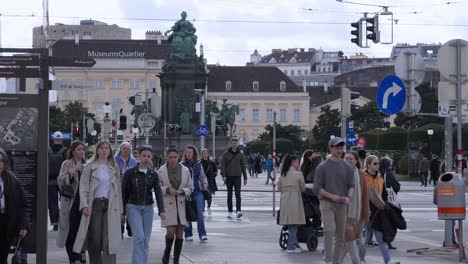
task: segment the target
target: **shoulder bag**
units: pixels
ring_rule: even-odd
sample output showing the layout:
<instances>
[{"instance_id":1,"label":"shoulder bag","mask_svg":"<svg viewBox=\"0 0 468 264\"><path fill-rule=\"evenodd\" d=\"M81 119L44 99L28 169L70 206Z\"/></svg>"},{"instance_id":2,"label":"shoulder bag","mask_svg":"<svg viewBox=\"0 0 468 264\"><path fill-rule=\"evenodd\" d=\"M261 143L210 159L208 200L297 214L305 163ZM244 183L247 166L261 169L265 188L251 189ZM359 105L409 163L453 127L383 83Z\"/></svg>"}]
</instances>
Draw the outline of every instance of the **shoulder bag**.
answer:
<instances>
[{"instance_id":1,"label":"shoulder bag","mask_svg":"<svg viewBox=\"0 0 468 264\"><path fill-rule=\"evenodd\" d=\"M384 175L384 185L387 192L387 196L388 202L389 202L398 207L400 207L400 203L399 203L397 194L396 193L391 186L389 187L387 187L386 180L386 172Z\"/></svg>"},{"instance_id":2,"label":"shoulder bag","mask_svg":"<svg viewBox=\"0 0 468 264\"><path fill-rule=\"evenodd\" d=\"M198 216L197 211L196 202L193 200L192 200L190 196L186 196L185 199L185 206L186 218L187 222L193 222L197 221Z\"/></svg>"}]
</instances>

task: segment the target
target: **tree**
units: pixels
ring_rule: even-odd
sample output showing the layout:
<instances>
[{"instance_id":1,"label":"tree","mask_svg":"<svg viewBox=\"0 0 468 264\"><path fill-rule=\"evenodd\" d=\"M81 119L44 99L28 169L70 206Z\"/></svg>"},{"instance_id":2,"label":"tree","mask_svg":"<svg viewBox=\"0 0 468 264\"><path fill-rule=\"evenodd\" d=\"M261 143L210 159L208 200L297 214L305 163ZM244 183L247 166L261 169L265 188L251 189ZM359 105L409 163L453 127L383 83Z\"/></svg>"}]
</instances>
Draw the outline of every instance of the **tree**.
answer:
<instances>
[{"instance_id":1,"label":"tree","mask_svg":"<svg viewBox=\"0 0 468 264\"><path fill-rule=\"evenodd\" d=\"M320 149L325 151L327 149L327 145L331 135L339 135L340 131L340 111L337 109L331 109L331 106L325 106L321 108L321 113L317 120L316 124L313 128L312 133L314 137L315 141L318 145Z\"/></svg>"},{"instance_id":2,"label":"tree","mask_svg":"<svg viewBox=\"0 0 468 264\"><path fill-rule=\"evenodd\" d=\"M372 130L380 128L389 128L391 123L387 121L388 116L380 111L375 101L371 101L366 104L357 110L353 110L350 119L354 121L354 130L358 132L363 132Z\"/></svg>"},{"instance_id":3,"label":"tree","mask_svg":"<svg viewBox=\"0 0 468 264\"><path fill-rule=\"evenodd\" d=\"M436 116L417 116L419 115L411 116L407 116L406 114L399 112L394 121L396 126L404 128L410 130L432 123L443 124L443 118ZM417 90L421 96L422 105L421 110L422 113L438 113L438 102L437 98L438 96L435 91L428 83L424 83L416 88L416 92Z\"/></svg>"},{"instance_id":4,"label":"tree","mask_svg":"<svg viewBox=\"0 0 468 264\"><path fill-rule=\"evenodd\" d=\"M277 139L282 138L291 140L294 144L294 148L298 150L302 148L302 135L304 131L303 129L298 126L297 126L290 124L286 126L282 126L281 124L277 124L276 127L276 137ZM266 142L272 142L273 134L273 128L271 125L267 125L265 128L266 131L259 136L259 140Z\"/></svg>"},{"instance_id":5,"label":"tree","mask_svg":"<svg viewBox=\"0 0 468 264\"><path fill-rule=\"evenodd\" d=\"M57 106L53 106L49 108L49 130L50 132L61 131L67 131L71 128L70 127L66 128L64 115L60 108L56 107Z\"/></svg>"}]
</instances>

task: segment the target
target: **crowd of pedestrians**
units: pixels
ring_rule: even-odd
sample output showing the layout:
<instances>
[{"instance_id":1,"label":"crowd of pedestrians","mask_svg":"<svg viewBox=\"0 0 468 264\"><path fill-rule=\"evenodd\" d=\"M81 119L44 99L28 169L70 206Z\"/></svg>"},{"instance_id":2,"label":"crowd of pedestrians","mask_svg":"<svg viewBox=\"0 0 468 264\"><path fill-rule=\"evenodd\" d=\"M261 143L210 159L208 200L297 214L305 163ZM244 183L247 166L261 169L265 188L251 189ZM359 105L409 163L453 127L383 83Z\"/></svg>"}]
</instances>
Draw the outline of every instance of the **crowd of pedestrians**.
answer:
<instances>
[{"instance_id":1,"label":"crowd of pedestrians","mask_svg":"<svg viewBox=\"0 0 468 264\"><path fill-rule=\"evenodd\" d=\"M206 208L209 214L212 203L212 197L219 190L216 181L219 172L227 188L227 218L243 218L241 191L242 186L247 184L248 177L257 178L262 171L266 171L266 184L273 183L273 171L279 167L278 189L281 193L279 224L288 227L287 253L298 253L302 251L298 241L298 227L307 223L303 194L308 184L315 194L319 218L313 220L315 225L323 227L324 245L323 258L326 263L342 263L346 254L350 256L353 264L365 262L366 248L372 245L378 246L385 263L393 263L389 249L395 249L391 243L395 237L396 229L405 229L405 223L399 205L389 201L389 196L398 194L401 186L396 179L391 158L369 155L363 150L344 152L345 141L337 136L328 142L329 155L325 158L311 150L306 150L300 158L288 153L283 159L255 154L245 157L239 146L238 138L232 138L228 149L224 152L219 167L207 149L202 149L201 156L196 146L188 145L182 152L172 146L167 149L162 159L150 145L144 145L133 151L131 143L123 142L114 155L110 142L102 141L97 144L94 156L87 162L85 155L87 148L82 141L72 142L69 150L62 145L63 134L55 131L49 151L49 215L53 231L58 231L57 246L66 249L69 263L116 263L120 240L124 238L124 230L133 241L132 264L148 263L153 223L155 201L162 228L166 229L162 263L169 263L172 252L174 263L179 263L184 241L193 241L192 222L196 222L200 242L208 242L208 236L204 217ZM30 221L24 211L24 193L19 182L11 171L6 153L0 148L0 264L6 261L11 243L16 236L23 237L27 235ZM426 160L419 165L422 184L426 185L427 176L433 170L442 166L437 156L433 156L431 161ZM11 202L16 209L13 219L7 218L9 206ZM396 217L400 222L389 221L389 217ZM431 179L435 182L437 177L431 174ZM235 195L235 211L232 203Z\"/></svg>"}]
</instances>

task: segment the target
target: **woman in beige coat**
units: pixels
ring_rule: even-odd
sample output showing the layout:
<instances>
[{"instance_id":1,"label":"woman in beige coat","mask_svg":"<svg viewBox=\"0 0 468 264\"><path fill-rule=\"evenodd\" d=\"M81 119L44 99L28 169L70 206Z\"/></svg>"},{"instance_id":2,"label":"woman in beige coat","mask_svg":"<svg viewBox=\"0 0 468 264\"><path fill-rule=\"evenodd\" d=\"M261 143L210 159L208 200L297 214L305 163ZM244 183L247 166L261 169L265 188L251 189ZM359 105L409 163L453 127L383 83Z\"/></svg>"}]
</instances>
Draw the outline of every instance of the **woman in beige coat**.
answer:
<instances>
[{"instance_id":1,"label":"woman in beige coat","mask_svg":"<svg viewBox=\"0 0 468 264\"><path fill-rule=\"evenodd\" d=\"M278 189L281 193L280 210L280 225L284 225L288 226L288 234L289 234L286 253L300 253L302 250L299 245L297 237L297 225L305 225L305 215L301 193L305 191L305 183L303 175L300 170L300 163L298 159L295 155L287 155L284 159L283 166L281 170L281 177L278 183Z\"/></svg>"},{"instance_id":2,"label":"woman in beige coat","mask_svg":"<svg viewBox=\"0 0 468 264\"><path fill-rule=\"evenodd\" d=\"M161 225L167 229L166 238L166 246L162 260L162 264L168 264L173 242L175 235L174 256L174 264L178 264L182 248L184 228L188 225L185 212L185 205L186 197L190 196L193 189L193 185L189 170L184 166L178 163L178 152L174 149L169 149L166 154L167 159L167 163L161 167L158 173L161 181L161 187L164 197L164 204L166 215L166 219L161 221Z\"/></svg>"},{"instance_id":3,"label":"woman in beige coat","mask_svg":"<svg viewBox=\"0 0 468 264\"><path fill-rule=\"evenodd\" d=\"M116 263L115 255L118 250L121 238L120 233L123 209L122 202L120 174L113 157L110 143L106 141L100 141L96 147L96 153L91 162L85 165L80 183L80 208L82 216L79 230L74 247L74 252L80 252L88 250L89 258L91 264L101 264L103 261L103 254L110 263Z\"/></svg>"},{"instance_id":4,"label":"woman in beige coat","mask_svg":"<svg viewBox=\"0 0 468 264\"><path fill-rule=\"evenodd\" d=\"M81 176L85 162L84 158L85 154L85 146L83 142L79 141L74 141L71 145L68 155L68 159L63 162L61 168L60 173L57 179L59 189L61 189L59 226L57 241L57 246L60 248L66 247L69 260L71 264L78 264L81 260L81 255L72 251L78 231L81 219L81 213L79 209L80 202L79 189L79 185Z\"/></svg>"}]
</instances>

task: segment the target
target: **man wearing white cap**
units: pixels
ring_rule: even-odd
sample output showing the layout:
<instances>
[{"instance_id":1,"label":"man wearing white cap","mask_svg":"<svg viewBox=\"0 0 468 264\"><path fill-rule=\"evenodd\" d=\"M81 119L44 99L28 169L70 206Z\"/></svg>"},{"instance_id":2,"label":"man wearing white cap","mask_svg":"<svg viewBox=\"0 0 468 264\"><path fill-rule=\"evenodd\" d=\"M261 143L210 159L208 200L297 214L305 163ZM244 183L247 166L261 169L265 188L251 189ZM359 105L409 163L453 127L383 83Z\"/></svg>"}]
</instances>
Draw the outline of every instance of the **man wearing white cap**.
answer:
<instances>
[{"instance_id":1,"label":"man wearing white cap","mask_svg":"<svg viewBox=\"0 0 468 264\"><path fill-rule=\"evenodd\" d=\"M48 194L48 200L49 216L51 223L53 227L53 231L58 231L59 209L58 203L59 189L57 183L57 178L59 175L62 163L66 158L67 148L62 145L63 139L63 134L59 131L53 132L53 144L49 147L48 152L49 173Z\"/></svg>"},{"instance_id":2,"label":"man wearing white cap","mask_svg":"<svg viewBox=\"0 0 468 264\"><path fill-rule=\"evenodd\" d=\"M318 166L315 173L314 190L319 196L320 202L320 209L322 216L324 239L324 259L326 263L338 264L342 263L342 256L345 251L345 233L347 210L347 206L351 203L354 186L354 173L352 168L342 159L343 153L343 149L345 144L344 140L338 137L335 137L330 140L328 145L331 153L330 157ZM335 240L335 245L332 244Z\"/></svg>"}]
</instances>

